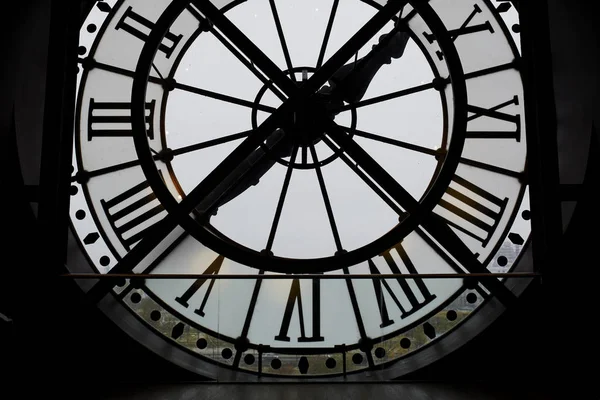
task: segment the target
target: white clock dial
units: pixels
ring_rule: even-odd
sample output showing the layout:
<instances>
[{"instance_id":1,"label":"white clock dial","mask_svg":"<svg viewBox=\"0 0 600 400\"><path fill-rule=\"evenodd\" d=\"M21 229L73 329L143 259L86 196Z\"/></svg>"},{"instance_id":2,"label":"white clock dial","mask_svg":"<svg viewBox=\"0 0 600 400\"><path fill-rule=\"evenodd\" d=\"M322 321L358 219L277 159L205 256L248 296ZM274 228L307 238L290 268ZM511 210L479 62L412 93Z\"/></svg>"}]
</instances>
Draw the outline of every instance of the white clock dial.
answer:
<instances>
[{"instance_id":1,"label":"white clock dial","mask_svg":"<svg viewBox=\"0 0 600 400\"><path fill-rule=\"evenodd\" d=\"M119 306L131 316L114 318L128 333L185 368L216 377L223 368L247 372L249 377L340 376L351 374L361 379L375 371L386 376L408 372L406 361L418 369L432 359L426 355L479 315L490 315L486 306L498 309L514 304L517 290L502 277L482 278L482 272L502 273L524 268L517 265L531 232L528 218L524 92L519 67L518 14L507 2L494 5L488 0L385 1L248 0L248 1L99 0L81 27L71 225L90 266L73 266L103 274L134 273L113 287L114 281L103 280L91 290L111 316ZM489 322L472 322L468 329L482 329ZM158 335L159 345L143 336Z\"/></svg>"}]
</instances>

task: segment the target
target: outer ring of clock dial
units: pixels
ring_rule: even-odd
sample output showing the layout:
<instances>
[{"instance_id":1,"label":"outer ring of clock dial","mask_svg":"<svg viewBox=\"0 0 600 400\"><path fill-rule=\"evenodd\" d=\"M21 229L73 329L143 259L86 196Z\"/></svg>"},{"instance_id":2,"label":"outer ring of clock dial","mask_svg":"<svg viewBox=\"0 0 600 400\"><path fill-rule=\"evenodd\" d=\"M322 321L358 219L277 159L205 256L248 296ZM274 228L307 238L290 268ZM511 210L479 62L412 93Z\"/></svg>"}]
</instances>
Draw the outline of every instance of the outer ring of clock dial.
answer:
<instances>
[{"instance_id":1,"label":"outer ring of clock dial","mask_svg":"<svg viewBox=\"0 0 600 400\"><path fill-rule=\"evenodd\" d=\"M293 361L291 366L295 366L303 358L316 358L326 364L325 355L329 358L346 358L346 374L352 374L375 368L384 368L409 355L413 356L470 317L474 311L492 297L476 286L464 285L437 308L413 323L388 334L351 344L316 347L301 347L267 346L227 336L202 326L180 314L150 291L128 280L120 287L115 288L118 298L132 310L149 328L160 330L163 335L189 353L221 366L236 367L250 373L258 373L257 364L248 364L243 361L245 355L252 354L257 358L272 359L284 359L290 356L297 356L299 361ZM341 364L330 367L326 373L315 373L289 375L278 373L279 368L275 368L263 359L261 375L277 377L310 378L317 376L333 377L344 375ZM397 357L385 359L381 351L393 346L398 337L403 354ZM444 331L436 330L431 323L435 318L447 320L448 329ZM228 356L205 345L207 341L218 342L220 347L231 351ZM166 313L172 317L172 322L166 325L158 323L159 316ZM411 337L418 336L423 330L427 338L425 342L411 341ZM473 305L473 310L462 310L463 293L467 302ZM150 304L153 311L148 316L142 308ZM188 336L197 336L198 340L190 342ZM234 359L238 360L237 365L233 365ZM458 314L455 310L463 311ZM235 358L236 353L241 354ZM361 361L357 362L359 356Z\"/></svg>"},{"instance_id":2,"label":"outer ring of clock dial","mask_svg":"<svg viewBox=\"0 0 600 400\"><path fill-rule=\"evenodd\" d=\"M396 227L371 243L349 252L339 252L330 257L306 259L293 259L268 255L224 240L210 231L189 215L193 208L182 212L177 201L163 183L154 163L146 137L145 107L146 85L152 66L153 60L161 41L171 25L186 7L188 2L170 4L156 23L141 52L135 73L132 94L132 121L134 144L145 175L154 192L169 213L177 215L179 224L194 237L214 251L242 264L273 272L292 273L314 273L330 271L357 264L373 257L392 247L417 227L421 221L438 203L451 181L459 162L464 144L467 119L467 105L466 84L459 55L444 25L432 8L424 1L408 1L428 25L445 56L454 97L454 107L453 126L449 149L434 183L416 206L414 212L405 214Z\"/></svg>"}]
</instances>

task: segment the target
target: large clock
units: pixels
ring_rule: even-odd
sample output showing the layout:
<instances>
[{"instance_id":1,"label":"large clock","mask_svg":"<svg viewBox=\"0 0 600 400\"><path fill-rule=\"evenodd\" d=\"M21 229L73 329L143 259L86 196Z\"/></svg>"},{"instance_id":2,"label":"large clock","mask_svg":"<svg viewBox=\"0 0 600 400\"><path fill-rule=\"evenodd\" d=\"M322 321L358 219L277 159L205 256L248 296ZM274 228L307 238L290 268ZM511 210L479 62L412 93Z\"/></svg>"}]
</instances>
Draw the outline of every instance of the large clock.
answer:
<instances>
[{"instance_id":1,"label":"large clock","mask_svg":"<svg viewBox=\"0 0 600 400\"><path fill-rule=\"evenodd\" d=\"M516 305L527 280L508 277L509 273L530 271L525 255L530 232L527 182L524 93L520 70L518 13L510 3L485 0L246 0L109 0L96 2L81 27L75 141L70 209L73 245L67 267L73 272L101 274L118 278L79 281L89 297L132 337L179 366L215 379L278 379L289 378L380 379L402 376L444 356L479 333L505 309Z\"/></svg>"}]
</instances>

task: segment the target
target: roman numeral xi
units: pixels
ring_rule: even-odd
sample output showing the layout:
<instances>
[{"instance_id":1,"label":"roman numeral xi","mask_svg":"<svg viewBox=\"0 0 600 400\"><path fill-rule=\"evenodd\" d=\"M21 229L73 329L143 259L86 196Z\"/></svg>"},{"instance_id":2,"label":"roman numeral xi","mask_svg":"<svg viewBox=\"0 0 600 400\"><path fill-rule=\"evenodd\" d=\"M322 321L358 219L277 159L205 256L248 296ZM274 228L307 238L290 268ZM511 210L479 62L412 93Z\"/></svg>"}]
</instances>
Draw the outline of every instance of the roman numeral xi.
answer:
<instances>
[{"instance_id":1,"label":"roman numeral xi","mask_svg":"<svg viewBox=\"0 0 600 400\"><path fill-rule=\"evenodd\" d=\"M174 298L177 302L186 308L188 308L190 299L206 284L209 279L207 278L202 278L196 280L181 296ZM210 279L205 294L199 307L193 312L202 317L206 316L204 310L215 283L215 279ZM218 274L224 261L224 256L219 255L209 266L203 273L205 275L209 274L214 275Z\"/></svg>"}]
</instances>

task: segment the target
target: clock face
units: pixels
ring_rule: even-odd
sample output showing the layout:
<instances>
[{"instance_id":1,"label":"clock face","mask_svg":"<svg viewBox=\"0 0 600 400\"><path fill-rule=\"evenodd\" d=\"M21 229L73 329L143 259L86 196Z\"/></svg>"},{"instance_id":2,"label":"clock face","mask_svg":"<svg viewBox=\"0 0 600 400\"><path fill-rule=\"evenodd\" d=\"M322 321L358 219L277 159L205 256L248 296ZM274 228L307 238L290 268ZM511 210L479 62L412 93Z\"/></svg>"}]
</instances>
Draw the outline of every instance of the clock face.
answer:
<instances>
[{"instance_id":1,"label":"clock face","mask_svg":"<svg viewBox=\"0 0 600 400\"><path fill-rule=\"evenodd\" d=\"M385 1L381 0L249 0L245 1L109 0L96 2L81 29L71 213L72 232L87 263L72 255L68 267L74 272L142 274L139 278L103 279L87 292L123 329L166 358L190 370L217 378L234 371L245 377L395 377L418 368L449 352L489 324L498 311L514 304L523 283L481 274L527 270L520 260L530 233L527 186L524 95L519 66L518 13L509 3L478 0Z\"/></svg>"}]
</instances>

